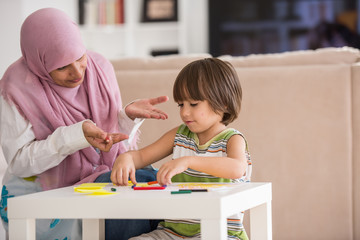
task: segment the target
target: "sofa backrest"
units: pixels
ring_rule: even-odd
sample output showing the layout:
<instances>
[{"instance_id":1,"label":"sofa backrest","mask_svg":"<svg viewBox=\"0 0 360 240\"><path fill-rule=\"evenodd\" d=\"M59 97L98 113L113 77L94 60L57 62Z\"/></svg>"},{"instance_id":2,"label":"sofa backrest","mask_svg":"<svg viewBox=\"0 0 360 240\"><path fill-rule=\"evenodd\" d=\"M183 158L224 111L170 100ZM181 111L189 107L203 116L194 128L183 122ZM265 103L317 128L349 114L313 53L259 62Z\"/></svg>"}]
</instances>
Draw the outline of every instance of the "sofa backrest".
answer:
<instances>
[{"instance_id":1,"label":"sofa backrest","mask_svg":"<svg viewBox=\"0 0 360 240\"><path fill-rule=\"evenodd\" d=\"M360 239L360 174L359 176L360 170L360 63L357 63L352 66L351 76L352 78L352 86L351 90L352 102L352 152L353 156L352 167L352 185L353 197L352 201L353 209L353 225L354 235L353 239Z\"/></svg>"},{"instance_id":2,"label":"sofa backrest","mask_svg":"<svg viewBox=\"0 0 360 240\"><path fill-rule=\"evenodd\" d=\"M355 236L360 236L355 225L360 218L360 212L355 200L360 201L360 194L352 187L360 185L353 171L360 170L360 153L353 144L360 139L360 115L354 108L360 104L359 90L360 68L356 63L360 55L358 50L348 48L311 50L277 54L253 55L246 57L237 57L225 56L219 57L233 64L239 76L243 91L242 110L238 119L230 125L244 133L248 141L253 162L253 181L273 182L273 239L301 239L308 237L312 239L351 239ZM181 124L177 106L172 99L172 85L178 73L189 61L210 56L205 54L196 56L171 56L142 59L133 59L128 69L124 67L127 59L113 61L124 104L134 99L166 95L170 96L170 101L158 107L170 114L167 121L147 120L141 128L142 133L140 147L147 145L175 126ZM160 166L167 158L154 166ZM352 132L355 127L357 132Z\"/></svg>"},{"instance_id":3,"label":"sofa backrest","mask_svg":"<svg viewBox=\"0 0 360 240\"><path fill-rule=\"evenodd\" d=\"M253 181L270 181L273 185L273 225L274 239L298 239L304 228L316 239L332 239L332 232L329 228L334 221L333 217L336 212L341 219L337 224L336 232L341 236L346 236L350 239L352 232L352 208L350 203L352 199L351 178L352 155L351 126L351 90L350 67L346 65L316 65L312 66L278 67L264 67L248 69L237 69L239 75L242 80L244 94L243 109L239 119L233 124L244 133L248 139L253 160Z\"/></svg>"}]
</instances>

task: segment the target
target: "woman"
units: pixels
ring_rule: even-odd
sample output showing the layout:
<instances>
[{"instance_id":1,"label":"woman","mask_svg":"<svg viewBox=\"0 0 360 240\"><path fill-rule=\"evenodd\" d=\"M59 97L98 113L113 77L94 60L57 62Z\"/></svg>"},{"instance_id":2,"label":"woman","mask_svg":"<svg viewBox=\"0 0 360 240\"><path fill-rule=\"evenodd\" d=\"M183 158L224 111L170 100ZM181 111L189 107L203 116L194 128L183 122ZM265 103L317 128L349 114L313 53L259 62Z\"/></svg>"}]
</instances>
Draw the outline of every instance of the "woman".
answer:
<instances>
[{"instance_id":1,"label":"woman","mask_svg":"<svg viewBox=\"0 0 360 240\"><path fill-rule=\"evenodd\" d=\"M82 42L78 27L66 14L59 10L51 8L37 10L25 20L21 29L21 44L22 57L9 67L0 82L1 95L0 100L0 141L8 167L4 177L0 210L5 229L7 229L7 199L15 196L72 185L77 183L109 180L109 173L116 157L128 149L122 142L135 124L134 118L149 118L166 119L168 115L152 106L167 101L165 96L152 99L136 101L130 104L123 110L119 91L112 65L100 55L86 50ZM37 220L37 239L78 239L81 235L81 225L79 220ZM149 221L119 221L120 229L128 229L124 239L140 233L130 231L132 224L144 225L141 231L149 231ZM140 180L142 175L138 174Z\"/></svg>"}]
</instances>

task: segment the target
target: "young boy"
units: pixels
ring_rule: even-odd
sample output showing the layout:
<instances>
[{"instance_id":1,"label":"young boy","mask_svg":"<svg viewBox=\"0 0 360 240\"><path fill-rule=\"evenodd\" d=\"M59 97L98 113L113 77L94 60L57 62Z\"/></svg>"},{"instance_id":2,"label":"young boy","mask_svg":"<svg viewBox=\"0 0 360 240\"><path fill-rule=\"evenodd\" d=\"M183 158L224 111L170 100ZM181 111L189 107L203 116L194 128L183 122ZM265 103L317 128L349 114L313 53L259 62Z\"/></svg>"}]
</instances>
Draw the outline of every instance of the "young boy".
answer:
<instances>
[{"instance_id":1,"label":"young boy","mask_svg":"<svg viewBox=\"0 0 360 240\"><path fill-rule=\"evenodd\" d=\"M154 143L142 149L125 153L119 156L115 161L111 175L112 183L119 185L127 185L129 177L133 183L136 183L135 170L160 160L173 153L173 160L162 165L157 174L157 179L160 185L167 185L173 182L239 182L250 181L251 168L250 156L245 138L240 132L226 126L238 117L241 106L242 91L238 77L233 67L228 63L215 58L208 58L201 60L194 61L183 68L177 77L173 89L174 100L179 104L181 120L185 123L169 131ZM192 239L200 239L200 220L194 219L187 220L175 219L168 219L160 223L155 231L132 238L132 240L149 239L183 239L184 237ZM242 223L243 213L228 218L228 236L232 239L248 239Z\"/></svg>"}]
</instances>

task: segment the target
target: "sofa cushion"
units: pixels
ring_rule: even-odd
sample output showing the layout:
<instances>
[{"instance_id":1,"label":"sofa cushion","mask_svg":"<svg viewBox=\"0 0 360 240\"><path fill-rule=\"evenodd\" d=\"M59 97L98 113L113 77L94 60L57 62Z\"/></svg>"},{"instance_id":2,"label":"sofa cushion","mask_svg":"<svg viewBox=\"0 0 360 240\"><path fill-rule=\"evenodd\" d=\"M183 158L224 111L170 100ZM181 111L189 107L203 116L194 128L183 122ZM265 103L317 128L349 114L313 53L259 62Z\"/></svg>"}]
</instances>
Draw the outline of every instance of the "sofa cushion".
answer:
<instances>
[{"instance_id":1,"label":"sofa cushion","mask_svg":"<svg viewBox=\"0 0 360 240\"><path fill-rule=\"evenodd\" d=\"M128 57L119 59L111 60L111 62L116 70L119 71L145 70L158 70L175 69L178 71L184 67L187 64L195 60L203 58L211 57L211 54L190 54L188 55L169 55L153 57Z\"/></svg>"},{"instance_id":2,"label":"sofa cushion","mask_svg":"<svg viewBox=\"0 0 360 240\"><path fill-rule=\"evenodd\" d=\"M352 150L353 152L353 168L352 172L353 180L353 204L354 208L353 210L354 218L353 216L354 222L353 221L354 230L354 235L353 239L360 239L360 174L359 176L360 170L360 113L359 108L360 110L360 63L352 65L352 120L353 146Z\"/></svg>"},{"instance_id":3,"label":"sofa cushion","mask_svg":"<svg viewBox=\"0 0 360 240\"><path fill-rule=\"evenodd\" d=\"M271 66L284 66L305 65L328 64L351 64L359 61L360 57L360 51L357 49L346 47L341 48L326 48L314 50L310 50L287 52L283 53L267 54L254 54L247 56L236 57L223 55L218 58L228 61L232 63L234 67L248 67Z\"/></svg>"},{"instance_id":4,"label":"sofa cushion","mask_svg":"<svg viewBox=\"0 0 360 240\"><path fill-rule=\"evenodd\" d=\"M274 239L303 239L309 233L312 239L352 239L352 131L351 108L351 65L314 65L286 67L268 67L236 68L243 87L243 106L239 119L230 125L244 133L248 140L253 164L253 181L266 182L272 182L273 190L273 229Z\"/></svg>"}]
</instances>

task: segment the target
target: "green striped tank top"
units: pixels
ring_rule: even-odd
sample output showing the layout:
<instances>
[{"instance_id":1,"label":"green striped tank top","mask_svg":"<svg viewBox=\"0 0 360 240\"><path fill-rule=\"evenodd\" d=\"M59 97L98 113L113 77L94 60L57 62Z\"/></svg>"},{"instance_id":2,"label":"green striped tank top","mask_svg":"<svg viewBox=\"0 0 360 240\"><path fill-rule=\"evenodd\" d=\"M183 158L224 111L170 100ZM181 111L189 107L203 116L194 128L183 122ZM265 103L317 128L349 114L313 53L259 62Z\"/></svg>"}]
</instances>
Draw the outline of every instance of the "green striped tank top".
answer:
<instances>
[{"instance_id":1,"label":"green striped tank top","mask_svg":"<svg viewBox=\"0 0 360 240\"><path fill-rule=\"evenodd\" d=\"M240 182L249 182L251 175L251 161L246 140L240 132L232 128L228 128L218 134L205 144L203 145L199 145L199 141L197 135L189 130L190 129L184 124L179 127L174 141L173 154L173 159L174 159L184 156L198 156L221 157L227 156L226 149L228 140L234 135L239 135L243 137L246 143L246 147L245 151L248 163L248 167L244 176L238 179L229 179L216 177L208 174L191 169L186 170L180 174L176 175L172 178L172 182L231 182L235 183ZM200 237L200 219L166 219L160 224L169 231L175 233L173 234L189 237ZM248 239L242 223L243 219L243 213L239 213L228 219L227 224L229 237L236 239Z\"/></svg>"}]
</instances>

